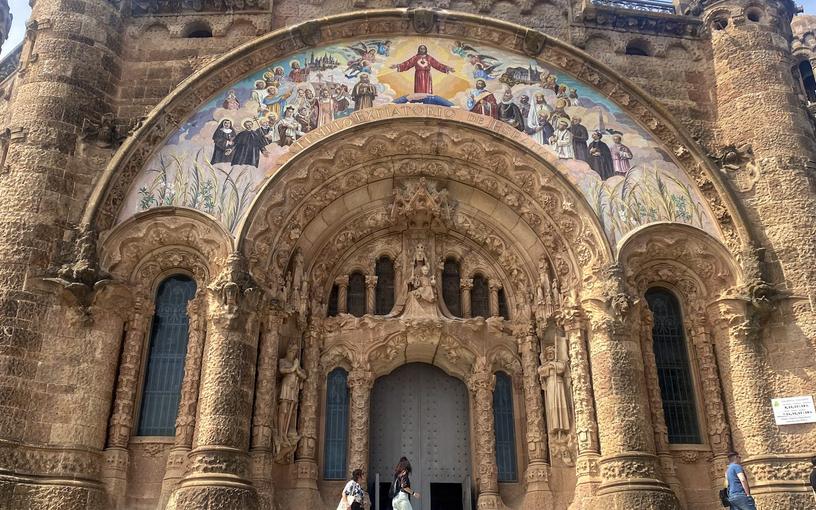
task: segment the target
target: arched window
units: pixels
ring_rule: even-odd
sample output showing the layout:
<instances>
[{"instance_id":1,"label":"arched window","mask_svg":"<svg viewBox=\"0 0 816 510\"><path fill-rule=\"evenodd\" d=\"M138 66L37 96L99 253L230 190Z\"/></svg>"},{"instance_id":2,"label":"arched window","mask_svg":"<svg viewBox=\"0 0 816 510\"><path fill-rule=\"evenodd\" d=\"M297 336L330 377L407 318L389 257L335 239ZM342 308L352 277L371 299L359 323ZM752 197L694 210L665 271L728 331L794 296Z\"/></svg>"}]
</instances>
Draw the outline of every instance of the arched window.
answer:
<instances>
[{"instance_id":1,"label":"arched window","mask_svg":"<svg viewBox=\"0 0 816 510\"><path fill-rule=\"evenodd\" d=\"M816 78L814 78L814 72L809 60L803 60L799 65L799 72L808 102L816 102Z\"/></svg>"},{"instance_id":2,"label":"arched window","mask_svg":"<svg viewBox=\"0 0 816 510\"><path fill-rule=\"evenodd\" d=\"M366 293L365 278L363 274L356 271L349 276L349 283L347 295L347 310L349 314L359 317L363 316L366 312Z\"/></svg>"},{"instance_id":3,"label":"arched window","mask_svg":"<svg viewBox=\"0 0 816 510\"><path fill-rule=\"evenodd\" d=\"M448 309L453 316L458 317L462 316L460 299L461 295L460 280L460 267L458 262L452 258L447 258L444 263L442 279L443 293L443 299Z\"/></svg>"},{"instance_id":4,"label":"arched window","mask_svg":"<svg viewBox=\"0 0 816 510\"><path fill-rule=\"evenodd\" d=\"M496 458L498 469L498 482L512 482L517 481L515 436L513 402L513 390L511 377L503 372L497 372L495 386L493 394L493 403L496 449Z\"/></svg>"},{"instance_id":5,"label":"arched window","mask_svg":"<svg viewBox=\"0 0 816 510\"><path fill-rule=\"evenodd\" d=\"M473 286L471 290L471 317L482 317L486 318L491 317L489 303L489 290L487 280L481 275L476 275L473 279Z\"/></svg>"},{"instance_id":6,"label":"arched window","mask_svg":"<svg viewBox=\"0 0 816 510\"><path fill-rule=\"evenodd\" d=\"M392 260L386 256L382 256L377 260L375 270L377 278L377 282L375 290L375 314L380 315L385 315L391 312L394 305L394 265Z\"/></svg>"},{"instance_id":7,"label":"arched window","mask_svg":"<svg viewBox=\"0 0 816 510\"><path fill-rule=\"evenodd\" d=\"M197 285L191 278L181 275L176 275L168 278L159 285L155 301L155 312L152 323L146 369L137 434L145 436L174 436L187 347L189 319L187 313L187 302L194 297Z\"/></svg>"},{"instance_id":8,"label":"arched window","mask_svg":"<svg viewBox=\"0 0 816 510\"><path fill-rule=\"evenodd\" d=\"M349 395L347 384L347 372L341 368L336 368L327 376L324 458L324 478L328 480L341 480L346 478L346 460L348 429Z\"/></svg>"},{"instance_id":9,"label":"arched window","mask_svg":"<svg viewBox=\"0 0 816 510\"><path fill-rule=\"evenodd\" d=\"M334 284L331 289L328 300L327 311L327 315L330 317L338 315L338 299L339 289L338 285Z\"/></svg>"},{"instance_id":10,"label":"arched window","mask_svg":"<svg viewBox=\"0 0 816 510\"><path fill-rule=\"evenodd\" d=\"M665 289L655 288L646 292L646 299L654 316L653 333L654 352L666 424L670 443L692 444L701 442L690 366L679 303L674 295Z\"/></svg>"},{"instance_id":11,"label":"arched window","mask_svg":"<svg viewBox=\"0 0 816 510\"><path fill-rule=\"evenodd\" d=\"M509 320L509 316L507 300L504 288L499 288L498 293L499 314L504 320Z\"/></svg>"}]
</instances>

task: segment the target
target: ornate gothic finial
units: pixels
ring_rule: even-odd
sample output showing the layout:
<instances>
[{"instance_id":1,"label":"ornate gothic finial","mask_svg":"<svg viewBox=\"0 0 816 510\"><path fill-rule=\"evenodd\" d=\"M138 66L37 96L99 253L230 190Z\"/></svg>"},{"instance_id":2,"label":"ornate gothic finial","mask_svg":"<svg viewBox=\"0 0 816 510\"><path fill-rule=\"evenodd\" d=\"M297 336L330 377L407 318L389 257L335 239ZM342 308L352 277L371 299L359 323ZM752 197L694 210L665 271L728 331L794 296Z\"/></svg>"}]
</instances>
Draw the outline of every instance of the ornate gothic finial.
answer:
<instances>
[{"instance_id":1,"label":"ornate gothic finial","mask_svg":"<svg viewBox=\"0 0 816 510\"><path fill-rule=\"evenodd\" d=\"M448 189L439 189L437 183L433 181L428 181L424 176L417 180L406 180L398 187L394 187L390 215L392 222L405 221L409 228L431 228L435 226L447 226L453 224L453 217L454 205L449 198Z\"/></svg>"}]
</instances>

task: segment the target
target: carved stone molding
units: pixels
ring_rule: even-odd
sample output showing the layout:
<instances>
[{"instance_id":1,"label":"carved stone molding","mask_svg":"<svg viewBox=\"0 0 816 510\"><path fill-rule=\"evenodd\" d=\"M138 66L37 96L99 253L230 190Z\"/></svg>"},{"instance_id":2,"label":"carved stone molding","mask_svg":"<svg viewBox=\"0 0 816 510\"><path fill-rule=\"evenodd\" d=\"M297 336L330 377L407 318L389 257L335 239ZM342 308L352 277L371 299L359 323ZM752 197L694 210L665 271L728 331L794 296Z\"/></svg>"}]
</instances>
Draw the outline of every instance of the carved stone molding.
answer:
<instances>
[{"instance_id":1,"label":"carved stone molding","mask_svg":"<svg viewBox=\"0 0 816 510\"><path fill-rule=\"evenodd\" d=\"M328 42L361 35L374 36L436 32L443 36L480 41L521 53L539 53L537 59L592 85L602 94L609 97L657 137L661 143L677 156L678 162L700 186L712 210L716 211L727 245L736 247L747 235L743 225L735 220L736 209L723 191L723 184L694 142L674 123L657 103L641 95L640 91L618 74L591 58L576 52L565 43L550 38L542 45L542 38L531 36L529 30L507 24L494 23L482 17L459 14L440 17L430 10L420 9L409 11L395 9L342 14L321 20L319 28L320 40ZM262 37L250 45L226 54L221 60L200 71L195 78L187 81L168 99L161 112L155 111L114 159L98 187L100 201L91 205L86 215L88 221L99 222L101 230L110 227L122 202L127 188L153 151L181 121L222 87L278 58L304 49L309 42L300 37L291 37L289 30L281 30Z\"/></svg>"}]
</instances>

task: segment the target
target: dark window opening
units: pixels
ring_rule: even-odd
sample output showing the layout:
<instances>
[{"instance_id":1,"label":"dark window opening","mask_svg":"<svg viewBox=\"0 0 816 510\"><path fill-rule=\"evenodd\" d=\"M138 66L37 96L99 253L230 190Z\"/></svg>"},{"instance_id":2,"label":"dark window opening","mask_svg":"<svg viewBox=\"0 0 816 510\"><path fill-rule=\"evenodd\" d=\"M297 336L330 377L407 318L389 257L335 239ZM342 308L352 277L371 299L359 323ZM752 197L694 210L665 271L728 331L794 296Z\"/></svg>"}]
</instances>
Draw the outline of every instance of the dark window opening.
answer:
<instances>
[{"instance_id":1,"label":"dark window opening","mask_svg":"<svg viewBox=\"0 0 816 510\"><path fill-rule=\"evenodd\" d=\"M514 427L513 390L512 380L509 375L503 372L497 372L493 399L494 422L496 443L496 459L498 470L498 482L513 482L517 480L516 463L515 431Z\"/></svg>"},{"instance_id":2,"label":"dark window opening","mask_svg":"<svg viewBox=\"0 0 816 510\"><path fill-rule=\"evenodd\" d=\"M638 41L631 41L627 46L625 52L626 55L637 56L649 56L649 52L642 42Z\"/></svg>"},{"instance_id":3,"label":"dark window opening","mask_svg":"<svg viewBox=\"0 0 816 510\"><path fill-rule=\"evenodd\" d=\"M346 476L346 460L348 429L349 401L349 395L347 383L347 372L341 368L336 368L327 376L326 400L325 442L324 447L324 478L328 480L344 480Z\"/></svg>"},{"instance_id":4,"label":"dark window opening","mask_svg":"<svg viewBox=\"0 0 816 510\"><path fill-rule=\"evenodd\" d=\"M482 317L486 318L490 317L489 296L489 291L487 279L481 275L476 275L473 279L473 286L471 290L471 317Z\"/></svg>"},{"instance_id":5,"label":"dark window opening","mask_svg":"<svg viewBox=\"0 0 816 510\"><path fill-rule=\"evenodd\" d=\"M196 284L190 277L177 275L168 278L161 283L158 289L155 301L155 312L152 323L143 393L137 433L143 436L174 436L188 340L189 319L187 312L187 304L195 296Z\"/></svg>"},{"instance_id":6,"label":"dark window opening","mask_svg":"<svg viewBox=\"0 0 816 510\"><path fill-rule=\"evenodd\" d=\"M728 20L725 18L717 18L712 21L712 26L714 30L721 30L725 29L728 25Z\"/></svg>"},{"instance_id":7,"label":"dark window opening","mask_svg":"<svg viewBox=\"0 0 816 510\"><path fill-rule=\"evenodd\" d=\"M444 263L442 279L443 293L443 298L446 305L451 314L456 317L462 317L461 306L460 268L456 260L449 258Z\"/></svg>"},{"instance_id":8,"label":"dark window opening","mask_svg":"<svg viewBox=\"0 0 816 510\"><path fill-rule=\"evenodd\" d=\"M376 298L375 305L375 314L380 315L385 315L391 312L394 305L395 298L394 291L394 265L392 260L386 256L382 256L377 260L375 271L377 278L375 293Z\"/></svg>"},{"instance_id":9,"label":"dark window opening","mask_svg":"<svg viewBox=\"0 0 816 510\"><path fill-rule=\"evenodd\" d=\"M365 278L363 274L356 271L349 276L349 283L347 297L347 310L349 314L359 317L363 316L366 312L366 295Z\"/></svg>"},{"instance_id":10,"label":"dark window opening","mask_svg":"<svg viewBox=\"0 0 816 510\"><path fill-rule=\"evenodd\" d=\"M339 289L338 285L334 284L331 289L328 300L327 311L327 315L331 317L338 315L338 299Z\"/></svg>"},{"instance_id":11,"label":"dark window opening","mask_svg":"<svg viewBox=\"0 0 816 510\"><path fill-rule=\"evenodd\" d=\"M670 443L691 444L701 444L691 372L680 307L676 297L666 289L651 289L646 294L646 300L654 316L653 333L654 352L666 424Z\"/></svg>"},{"instance_id":12,"label":"dark window opening","mask_svg":"<svg viewBox=\"0 0 816 510\"><path fill-rule=\"evenodd\" d=\"M498 293L499 314L504 320L509 320L508 306L505 292L503 288L499 288Z\"/></svg>"},{"instance_id":13,"label":"dark window opening","mask_svg":"<svg viewBox=\"0 0 816 510\"><path fill-rule=\"evenodd\" d=\"M814 72L809 60L804 60L798 66L800 75L807 99L810 102L816 102L816 78L814 78Z\"/></svg>"}]
</instances>

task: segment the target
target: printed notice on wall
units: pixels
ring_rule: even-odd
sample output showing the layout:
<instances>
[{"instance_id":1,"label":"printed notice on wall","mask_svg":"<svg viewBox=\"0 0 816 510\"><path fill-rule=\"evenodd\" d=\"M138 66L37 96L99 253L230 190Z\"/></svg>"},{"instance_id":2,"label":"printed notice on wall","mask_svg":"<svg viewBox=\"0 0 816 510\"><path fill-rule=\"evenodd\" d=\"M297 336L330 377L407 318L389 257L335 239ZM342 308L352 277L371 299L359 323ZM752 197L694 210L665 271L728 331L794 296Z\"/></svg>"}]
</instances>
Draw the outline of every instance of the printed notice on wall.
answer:
<instances>
[{"instance_id":1,"label":"printed notice on wall","mask_svg":"<svg viewBox=\"0 0 816 510\"><path fill-rule=\"evenodd\" d=\"M816 412L812 396L796 396L798 397L776 398L771 399L776 425L786 425L808 423L816 423Z\"/></svg>"}]
</instances>

